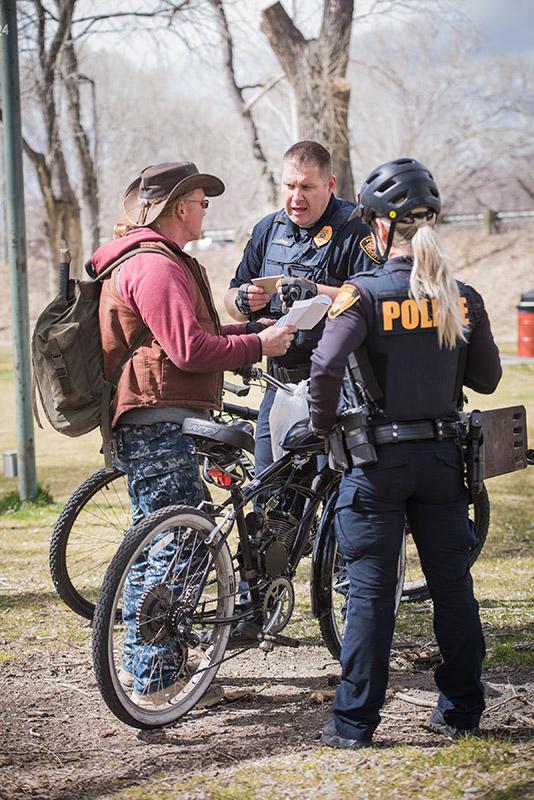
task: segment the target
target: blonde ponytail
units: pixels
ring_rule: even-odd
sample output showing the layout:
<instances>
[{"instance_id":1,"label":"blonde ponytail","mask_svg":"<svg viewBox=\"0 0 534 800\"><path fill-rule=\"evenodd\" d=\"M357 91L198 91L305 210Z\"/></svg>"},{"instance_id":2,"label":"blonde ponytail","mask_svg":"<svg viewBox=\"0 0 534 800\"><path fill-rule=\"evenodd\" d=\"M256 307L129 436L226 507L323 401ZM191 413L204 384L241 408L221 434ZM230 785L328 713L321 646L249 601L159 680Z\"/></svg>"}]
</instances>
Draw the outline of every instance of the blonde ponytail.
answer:
<instances>
[{"instance_id":1,"label":"blonde ponytail","mask_svg":"<svg viewBox=\"0 0 534 800\"><path fill-rule=\"evenodd\" d=\"M397 224L393 241L398 247L402 241L410 243L414 261L410 276L410 294L418 304L426 299L437 299L437 332L439 346L453 349L459 341L466 341L467 328L464 323L460 307L460 297L458 285L449 268L450 259L441 248L432 222L427 219L414 220L410 222L401 221ZM389 228L389 220L382 220Z\"/></svg>"},{"instance_id":2,"label":"blonde ponytail","mask_svg":"<svg viewBox=\"0 0 534 800\"><path fill-rule=\"evenodd\" d=\"M434 298L438 300L438 309L437 330L439 346L453 349L459 341L466 341L466 328L462 318L458 285L449 268L450 260L441 249L434 228L427 224L416 229L411 241L413 250L414 262L410 277L410 293L418 303L425 298Z\"/></svg>"}]
</instances>

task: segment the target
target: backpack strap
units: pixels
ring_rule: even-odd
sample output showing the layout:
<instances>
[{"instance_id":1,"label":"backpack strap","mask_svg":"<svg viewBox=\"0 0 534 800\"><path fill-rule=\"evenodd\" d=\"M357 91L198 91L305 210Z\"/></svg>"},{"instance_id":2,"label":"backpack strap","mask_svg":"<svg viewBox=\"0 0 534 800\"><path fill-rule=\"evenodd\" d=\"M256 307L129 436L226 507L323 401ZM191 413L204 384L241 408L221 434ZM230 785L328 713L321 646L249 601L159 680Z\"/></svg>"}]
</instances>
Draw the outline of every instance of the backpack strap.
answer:
<instances>
[{"instance_id":1,"label":"backpack strap","mask_svg":"<svg viewBox=\"0 0 534 800\"><path fill-rule=\"evenodd\" d=\"M135 339L133 343L122 356L111 377L110 381L106 381L102 392L101 405L101 430L103 442L103 452L106 470L110 472L113 468L112 461L112 438L111 415L111 404L116 387L126 363L134 354L137 349L143 342L149 333L149 329L146 326Z\"/></svg>"},{"instance_id":2,"label":"backpack strap","mask_svg":"<svg viewBox=\"0 0 534 800\"><path fill-rule=\"evenodd\" d=\"M35 367L32 359L32 409L35 421L40 429L43 429L38 409L37 398L36 396L38 391L42 404L42 399L38 385L35 379Z\"/></svg>"},{"instance_id":3,"label":"backpack strap","mask_svg":"<svg viewBox=\"0 0 534 800\"><path fill-rule=\"evenodd\" d=\"M111 406L114 392L125 365L149 334L149 329L145 326L121 358L109 380L104 383L101 400L101 429L105 467L108 472L112 471L112 445ZM93 279L97 281L102 281L111 276L114 271L130 258L138 254L150 252L169 257L167 252L160 247L138 246L127 252L113 262L104 270Z\"/></svg>"},{"instance_id":4,"label":"backpack strap","mask_svg":"<svg viewBox=\"0 0 534 800\"><path fill-rule=\"evenodd\" d=\"M115 269L130 258L136 255L149 252L159 254L168 257L168 252L161 247L149 246L138 246L126 252L110 264L100 273L92 279L96 281L102 281L109 277Z\"/></svg>"}]
</instances>

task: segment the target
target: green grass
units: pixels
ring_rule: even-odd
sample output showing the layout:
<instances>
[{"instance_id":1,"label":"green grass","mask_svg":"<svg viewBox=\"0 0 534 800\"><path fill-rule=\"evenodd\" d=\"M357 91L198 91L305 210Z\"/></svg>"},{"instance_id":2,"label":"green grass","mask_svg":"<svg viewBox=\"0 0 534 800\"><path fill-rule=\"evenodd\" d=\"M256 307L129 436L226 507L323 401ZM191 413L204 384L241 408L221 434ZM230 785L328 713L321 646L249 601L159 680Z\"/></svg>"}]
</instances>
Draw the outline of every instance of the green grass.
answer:
<instances>
[{"instance_id":1,"label":"green grass","mask_svg":"<svg viewBox=\"0 0 534 800\"><path fill-rule=\"evenodd\" d=\"M531 797L533 770L528 758L528 747L489 738L480 740L462 740L426 753L415 747L400 747L353 752L337 751L333 767L331 750L320 747L310 754L300 753L291 764L286 756L265 759L227 770L214 776L197 776L174 783L167 777L152 782L149 793L146 789L129 789L114 795L115 800L134 800L201 797L205 800L255 800L260 797L269 797L275 800L291 797L328 798L335 800L352 800L358 798L369 800L390 800L419 797L429 800L463 800L469 797L482 797L494 800L522 800Z\"/></svg>"},{"instance_id":2,"label":"green grass","mask_svg":"<svg viewBox=\"0 0 534 800\"><path fill-rule=\"evenodd\" d=\"M54 501L50 494L38 485L37 495L35 499L31 501L23 501L18 491L13 491L6 494L0 499L0 515L8 513L12 514L14 518L20 519L31 518L37 508L51 506Z\"/></svg>"}]
</instances>

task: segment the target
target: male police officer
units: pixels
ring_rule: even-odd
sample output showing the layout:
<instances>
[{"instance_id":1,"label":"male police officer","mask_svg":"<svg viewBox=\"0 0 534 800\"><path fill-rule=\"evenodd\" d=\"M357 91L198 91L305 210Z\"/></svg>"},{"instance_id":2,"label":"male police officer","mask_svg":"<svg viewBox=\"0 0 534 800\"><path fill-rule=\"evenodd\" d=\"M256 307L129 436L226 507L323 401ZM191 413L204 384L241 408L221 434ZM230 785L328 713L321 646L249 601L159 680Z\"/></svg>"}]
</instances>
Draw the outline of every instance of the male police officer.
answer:
<instances>
[{"instance_id":1,"label":"male police officer","mask_svg":"<svg viewBox=\"0 0 534 800\"><path fill-rule=\"evenodd\" d=\"M317 142L303 141L292 146L283 157L282 180L284 208L265 217L255 226L235 275L225 296L226 310L237 320L259 317L279 318L283 314L282 303L289 305L296 299L307 299L319 293L335 298L338 289L348 277L373 266L370 229L358 219L349 220L354 207L352 202L335 197L336 178L332 173L331 157L327 150ZM269 372L280 381L296 383L309 377L310 356L322 333L322 324L309 331L299 331L287 354L268 361ZM262 403L256 429L256 475L273 461L269 427L269 414L276 391L268 387ZM272 295L250 282L255 278L281 276L277 284L277 291Z\"/></svg>"}]
</instances>

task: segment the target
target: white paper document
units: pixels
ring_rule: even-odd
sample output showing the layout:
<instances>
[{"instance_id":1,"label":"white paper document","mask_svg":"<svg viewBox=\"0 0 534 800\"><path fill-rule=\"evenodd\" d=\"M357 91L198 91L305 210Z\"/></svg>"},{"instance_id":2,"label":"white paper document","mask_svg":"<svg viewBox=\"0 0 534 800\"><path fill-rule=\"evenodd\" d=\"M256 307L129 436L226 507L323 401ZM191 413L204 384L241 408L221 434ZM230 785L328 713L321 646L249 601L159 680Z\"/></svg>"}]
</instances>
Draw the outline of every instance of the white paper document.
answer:
<instances>
[{"instance_id":1,"label":"white paper document","mask_svg":"<svg viewBox=\"0 0 534 800\"><path fill-rule=\"evenodd\" d=\"M295 301L289 310L289 312L278 320L276 325L282 327L288 325L293 325L299 330L310 330L323 318L333 301L327 295L319 294L312 298L305 300Z\"/></svg>"}]
</instances>

